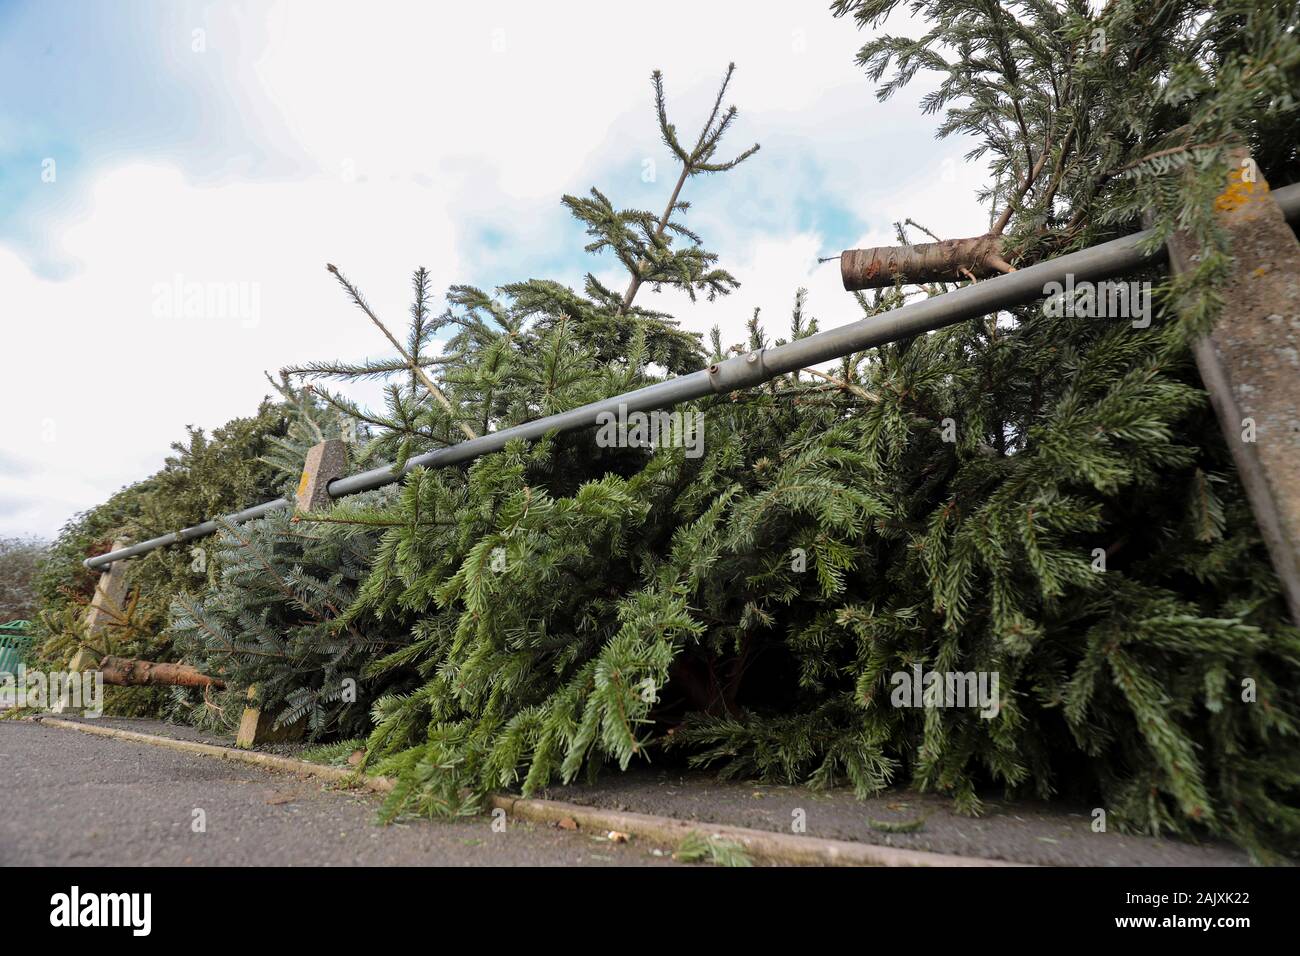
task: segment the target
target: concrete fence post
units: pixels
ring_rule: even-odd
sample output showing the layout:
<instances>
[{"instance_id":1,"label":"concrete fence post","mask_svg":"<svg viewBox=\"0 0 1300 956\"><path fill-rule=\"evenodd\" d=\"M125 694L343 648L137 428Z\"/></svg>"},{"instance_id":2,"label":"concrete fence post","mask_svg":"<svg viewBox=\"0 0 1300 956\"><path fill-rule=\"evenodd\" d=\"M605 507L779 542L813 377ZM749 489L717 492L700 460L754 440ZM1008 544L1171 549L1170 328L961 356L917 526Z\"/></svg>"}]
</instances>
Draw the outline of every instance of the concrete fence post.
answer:
<instances>
[{"instance_id":1,"label":"concrete fence post","mask_svg":"<svg viewBox=\"0 0 1300 956\"><path fill-rule=\"evenodd\" d=\"M1228 184L1215 203L1220 224L1232 241L1233 271L1222 292L1224 307L1212 332L1194 347L1196 361L1279 579L1292 620L1300 626L1300 245L1253 160L1242 151L1235 157ZM1185 273L1196 266L1197 246L1186 236L1175 235L1168 244L1173 271Z\"/></svg>"},{"instance_id":2,"label":"concrete fence post","mask_svg":"<svg viewBox=\"0 0 1300 956\"><path fill-rule=\"evenodd\" d=\"M116 561L101 573L84 620L85 639L71 659L69 669L75 672L94 666L99 660L100 654L90 645L105 634L110 624L121 619L124 613L128 591L126 579L128 561ZM113 542L112 550L118 550L127 546L128 542L119 539Z\"/></svg>"},{"instance_id":3,"label":"concrete fence post","mask_svg":"<svg viewBox=\"0 0 1300 956\"><path fill-rule=\"evenodd\" d=\"M68 670L74 673L94 668L100 660L100 654L92 645L101 637L107 638L107 629L111 623L122 620L127 602L128 588L126 580L127 561L121 560L111 564L101 573L84 620L84 639L69 661ZM52 712L66 715L79 714L85 709L71 706L66 696L62 695L49 701L49 708ZM126 547L128 542L122 539L113 541L112 551Z\"/></svg>"}]
</instances>

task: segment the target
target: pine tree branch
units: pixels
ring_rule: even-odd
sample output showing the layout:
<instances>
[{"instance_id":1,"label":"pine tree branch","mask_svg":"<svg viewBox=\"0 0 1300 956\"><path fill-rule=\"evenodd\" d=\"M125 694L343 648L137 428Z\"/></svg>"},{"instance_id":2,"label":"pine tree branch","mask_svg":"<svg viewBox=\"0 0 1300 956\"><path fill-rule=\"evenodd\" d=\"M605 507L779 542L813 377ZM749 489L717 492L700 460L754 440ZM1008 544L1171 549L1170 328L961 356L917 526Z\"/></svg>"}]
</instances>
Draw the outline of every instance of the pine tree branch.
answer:
<instances>
[{"instance_id":1,"label":"pine tree branch","mask_svg":"<svg viewBox=\"0 0 1300 956\"><path fill-rule=\"evenodd\" d=\"M381 331L405 361L411 372L434 398L442 404L467 439L478 438L477 432L458 418L456 409L447 397L427 375L413 356L408 353L371 310L360 293L333 264L327 264L327 268L337 279L355 303Z\"/></svg>"},{"instance_id":2,"label":"pine tree branch","mask_svg":"<svg viewBox=\"0 0 1300 956\"><path fill-rule=\"evenodd\" d=\"M1003 211L988 232L988 236L999 237L1003 234L1015 211L1028 193L1042 171L1050 154L1049 150L1045 149L1018 189L1016 198L1008 201Z\"/></svg>"},{"instance_id":3,"label":"pine tree branch","mask_svg":"<svg viewBox=\"0 0 1300 956\"><path fill-rule=\"evenodd\" d=\"M687 179L700 172L716 172L733 168L754 154L760 147L756 144L729 162L714 164L708 162L721 138L737 115L735 106L728 109L721 122L716 122L728 87L736 68L734 63L730 63L718 90L712 110L697 139L694 149L689 154L679 145L675 128L667 119L661 72L657 70L653 74L656 108L664 140L682 164L682 168L663 212L650 238L654 245L660 244L670 224L673 211L678 208L679 197ZM649 263L643 256L631 270L632 277L615 315L622 315L627 312L644 281ZM689 236L695 235L680 227Z\"/></svg>"},{"instance_id":4,"label":"pine tree branch","mask_svg":"<svg viewBox=\"0 0 1300 956\"><path fill-rule=\"evenodd\" d=\"M176 602L182 605L201 630L213 637L222 647L225 653L230 656L247 655L283 660L289 659L288 655L281 652L275 652L261 651L249 648L240 648L225 638L209 624L204 619L197 607L188 600L184 594L176 596Z\"/></svg>"},{"instance_id":5,"label":"pine tree branch","mask_svg":"<svg viewBox=\"0 0 1300 956\"><path fill-rule=\"evenodd\" d=\"M853 383L835 377L813 368L806 368L801 370L826 381L841 390L848 391L870 402L880 402L880 397L874 393Z\"/></svg>"},{"instance_id":6,"label":"pine tree branch","mask_svg":"<svg viewBox=\"0 0 1300 956\"><path fill-rule=\"evenodd\" d=\"M276 587L292 605L299 607L318 621L324 622L325 618L320 612L302 600L289 584L276 570L250 538L241 533L237 526L219 518L217 523L238 542L242 550L251 555L264 570Z\"/></svg>"},{"instance_id":7,"label":"pine tree branch","mask_svg":"<svg viewBox=\"0 0 1300 956\"><path fill-rule=\"evenodd\" d=\"M684 164L664 211L659 220L653 235L655 239L662 239L669 219L692 168L689 161ZM621 316L626 313L643 282L644 271L649 265L647 260L641 259L636 265L630 282L616 313Z\"/></svg>"}]
</instances>

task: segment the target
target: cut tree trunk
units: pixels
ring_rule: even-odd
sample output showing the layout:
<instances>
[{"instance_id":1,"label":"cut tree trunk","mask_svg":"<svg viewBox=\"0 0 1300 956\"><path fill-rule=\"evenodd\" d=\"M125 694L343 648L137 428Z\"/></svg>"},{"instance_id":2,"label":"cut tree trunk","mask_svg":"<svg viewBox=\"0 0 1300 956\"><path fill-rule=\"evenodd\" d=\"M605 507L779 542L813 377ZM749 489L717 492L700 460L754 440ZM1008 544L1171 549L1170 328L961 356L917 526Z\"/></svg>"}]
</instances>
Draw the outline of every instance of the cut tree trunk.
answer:
<instances>
[{"instance_id":1,"label":"cut tree trunk","mask_svg":"<svg viewBox=\"0 0 1300 956\"><path fill-rule=\"evenodd\" d=\"M844 288L848 291L890 287L897 281L907 285L935 282L952 282L972 278L984 278L1004 273L1008 270L1002 256L1002 237L995 235L985 235L975 237L906 246L876 247L843 251L841 258L841 272Z\"/></svg>"},{"instance_id":2,"label":"cut tree trunk","mask_svg":"<svg viewBox=\"0 0 1300 956\"><path fill-rule=\"evenodd\" d=\"M205 675L188 665L176 663L156 663L140 660L108 656L100 661L98 668L103 674L104 683L115 686L172 686L225 688L224 681Z\"/></svg>"}]
</instances>

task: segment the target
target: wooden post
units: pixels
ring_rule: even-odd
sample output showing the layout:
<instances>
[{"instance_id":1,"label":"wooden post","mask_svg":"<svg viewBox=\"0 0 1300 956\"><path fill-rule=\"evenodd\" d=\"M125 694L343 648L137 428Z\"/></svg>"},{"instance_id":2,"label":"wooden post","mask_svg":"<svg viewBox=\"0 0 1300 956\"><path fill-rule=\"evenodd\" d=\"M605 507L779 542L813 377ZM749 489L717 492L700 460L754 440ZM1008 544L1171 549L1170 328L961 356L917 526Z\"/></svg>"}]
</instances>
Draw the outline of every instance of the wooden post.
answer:
<instances>
[{"instance_id":1,"label":"wooden post","mask_svg":"<svg viewBox=\"0 0 1300 956\"><path fill-rule=\"evenodd\" d=\"M347 466L346 443L334 438L317 444L307 452L304 468L295 496L296 511L323 510L331 501L327 490L329 482L345 473ZM305 728L303 720L290 725L274 729L272 717L263 714L260 708L252 706L258 689L251 686L248 690L249 705L244 708L236 738L236 747L248 748L265 743L299 739Z\"/></svg>"},{"instance_id":2,"label":"wooden post","mask_svg":"<svg viewBox=\"0 0 1300 956\"><path fill-rule=\"evenodd\" d=\"M1268 185L1245 152L1236 155L1227 186L1215 203L1220 223L1232 241L1233 271L1223 292L1224 308L1211 334L1195 344L1195 357L1275 569L1293 621L1300 626L1300 245L1271 195ZM1168 246L1174 272L1183 273L1194 267L1198 248L1187 236L1175 234Z\"/></svg>"}]
</instances>

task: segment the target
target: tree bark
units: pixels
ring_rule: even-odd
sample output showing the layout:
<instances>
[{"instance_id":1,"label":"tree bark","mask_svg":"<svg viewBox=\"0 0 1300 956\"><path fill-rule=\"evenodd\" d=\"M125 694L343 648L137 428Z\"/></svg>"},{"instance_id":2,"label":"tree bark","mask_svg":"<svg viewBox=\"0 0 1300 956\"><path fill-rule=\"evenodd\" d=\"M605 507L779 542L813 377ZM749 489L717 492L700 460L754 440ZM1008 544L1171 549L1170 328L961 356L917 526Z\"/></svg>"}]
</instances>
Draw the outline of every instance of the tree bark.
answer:
<instances>
[{"instance_id":1,"label":"tree bark","mask_svg":"<svg viewBox=\"0 0 1300 956\"><path fill-rule=\"evenodd\" d=\"M1007 268L1002 258L1001 237L992 233L981 236L906 246L876 247L844 251L841 256L841 271L844 288L848 291L890 287L897 281L907 284L934 282L957 282L972 278L978 279L1005 273Z\"/></svg>"},{"instance_id":2,"label":"tree bark","mask_svg":"<svg viewBox=\"0 0 1300 956\"><path fill-rule=\"evenodd\" d=\"M188 665L176 663L155 663L146 661L109 656L100 661L98 668L102 673L105 684L116 686L172 686L225 688L224 681L205 675Z\"/></svg>"}]
</instances>

